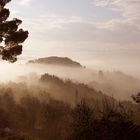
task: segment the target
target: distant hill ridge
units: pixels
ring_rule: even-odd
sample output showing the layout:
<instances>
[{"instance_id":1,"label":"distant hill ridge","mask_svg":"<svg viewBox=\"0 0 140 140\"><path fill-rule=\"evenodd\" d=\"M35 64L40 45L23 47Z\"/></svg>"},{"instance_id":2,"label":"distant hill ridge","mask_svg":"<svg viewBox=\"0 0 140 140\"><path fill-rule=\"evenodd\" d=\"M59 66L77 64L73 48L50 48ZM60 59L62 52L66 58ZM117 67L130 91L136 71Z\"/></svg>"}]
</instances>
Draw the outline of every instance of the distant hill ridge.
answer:
<instances>
[{"instance_id":1,"label":"distant hill ridge","mask_svg":"<svg viewBox=\"0 0 140 140\"><path fill-rule=\"evenodd\" d=\"M85 84L84 83L74 82L73 81L69 79L65 79L65 80L58 77L54 75L49 75L50 74L46 73L42 75L41 76L39 82L46 85L45 86L45 87L49 87L48 89L50 90L47 90L51 92L48 92L52 94L56 93L58 94L59 92L59 97L62 97L59 99L65 98L64 102L65 101L67 100L68 102L71 101L72 103L75 98L75 96L78 96L79 99L85 98L87 99L91 98L95 100L100 100L101 102L101 100L104 96L106 97L108 97L101 92L102 91L96 91L92 86L92 88Z\"/></svg>"},{"instance_id":2,"label":"distant hill ridge","mask_svg":"<svg viewBox=\"0 0 140 140\"><path fill-rule=\"evenodd\" d=\"M83 67L81 64L75 61L74 61L71 59L67 57L62 57L53 56L49 57L41 58L34 60L30 60L28 63L32 64L30 63L34 64L51 64L54 65L52 64L65 66L78 67Z\"/></svg>"}]
</instances>

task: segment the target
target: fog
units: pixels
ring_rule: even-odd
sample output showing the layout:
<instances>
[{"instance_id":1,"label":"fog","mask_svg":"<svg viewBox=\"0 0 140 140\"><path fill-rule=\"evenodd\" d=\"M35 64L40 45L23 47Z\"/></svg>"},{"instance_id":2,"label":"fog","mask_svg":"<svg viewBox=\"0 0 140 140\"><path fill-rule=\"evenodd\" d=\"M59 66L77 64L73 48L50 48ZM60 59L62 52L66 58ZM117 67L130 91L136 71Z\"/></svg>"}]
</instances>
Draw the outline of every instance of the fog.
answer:
<instances>
[{"instance_id":1,"label":"fog","mask_svg":"<svg viewBox=\"0 0 140 140\"><path fill-rule=\"evenodd\" d=\"M139 58L136 58L132 56L128 58L119 57L119 56L115 58L111 56L110 57L108 56L110 58L102 58L102 56L97 56L101 58L94 58L96 57L90 58L88 59L90 60L83 60L82 63L83 64L87 66L87 67L95 70L112 71L120 71L126 74L134 76L136 78L140 79L140 73L139 71L140 67L139 62Z\"/></svg>"},{"instance_id":2,"label":"fog","mask_svg":"<svg viewBox=\"0 0 140 140\"><path fill-rule=\"evenodd\" d=\"M34 65L24 64L19 64L13 63L15 64L5 63L0 63L1 70L0 71L0 82L4 82L12 80L14 81L18 79L17 78L18 76L27 75L31 73L35 73L39 75L46 73L47 73L58 76L62 78L79 79L83 81L85 80L88 79L90 80L91 78L91 74L94 72L88 69L82 68L73 68L60 66L54 65L46 65L46 66L39 64ZM86 79L85 78L86 76Z\"/></svg>"},{"instance_id":3,"label":"fog","mask_svg":"<svg viewBox=\"0 0 140 140\"><path fill-rule=\"evenodd\" d=\"M68 80L69 79L73 81L74 82L83 83L94 89L98 91L101 91L106 94L114 97L121 100L131 100L131 95L136 93L140 91L140 80L131 76L126 74L119 71L110 71L104 70L100 71L96 69L81 67L78 68L65 66L55 65L32 64L17 64L19 63L12 64L4 62L1 62L0 65L1 68L0 73L0 82L2 83L6 83L10 81L19 82L24 82L31 85L32 85L39 82L38 81L43 74L47 73L51 75L54 75L64 80Z\"/></svg>"}]
</instances>

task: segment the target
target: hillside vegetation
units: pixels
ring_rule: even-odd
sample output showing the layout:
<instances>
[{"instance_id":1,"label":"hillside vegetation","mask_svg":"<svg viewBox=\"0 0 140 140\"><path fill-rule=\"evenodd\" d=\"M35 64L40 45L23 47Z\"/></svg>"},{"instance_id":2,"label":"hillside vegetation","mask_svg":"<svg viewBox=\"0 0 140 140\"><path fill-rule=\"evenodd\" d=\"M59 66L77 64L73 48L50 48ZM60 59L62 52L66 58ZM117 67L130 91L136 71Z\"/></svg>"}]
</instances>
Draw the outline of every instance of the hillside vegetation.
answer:
<instances>
[{"instance_id":1,"label":"hillside vegetation","mask_svg":"<svg viewBox=\"0 0 140 140\"><path fill-rule=\"evenodd\" d=\"M83 66L79 63L75 61L74 61L67 57L63 57L51 56L52 57L40 58L35 60L31 60L27 63L38 64L44 64L48 65L46 64L55 65L53 64L58 65L64 66L77 67L81 67Z\"/></svg>"},{"instance_id":2,"label":"hillside vegetation","mask_svg":"<svg viewBox=\"0 0 140 140\"><path fill-rule=\"evenodd\" d=\"M84 84L74 83L69 80L63 80L55 76L44 74L39 78L39 81L30 84L26 81L26 77L23 78L24 82L14 83L16 82L11 82L4 84L0 84L0 132L0 140L61 140L116 140L133 140L139 140L140 136L140 118L139 116L140 112L139 105L134 104L130 102L121 102L117 101L111 97L105 95L101 92L96 91Z\"/></svg>"}]
</instances>

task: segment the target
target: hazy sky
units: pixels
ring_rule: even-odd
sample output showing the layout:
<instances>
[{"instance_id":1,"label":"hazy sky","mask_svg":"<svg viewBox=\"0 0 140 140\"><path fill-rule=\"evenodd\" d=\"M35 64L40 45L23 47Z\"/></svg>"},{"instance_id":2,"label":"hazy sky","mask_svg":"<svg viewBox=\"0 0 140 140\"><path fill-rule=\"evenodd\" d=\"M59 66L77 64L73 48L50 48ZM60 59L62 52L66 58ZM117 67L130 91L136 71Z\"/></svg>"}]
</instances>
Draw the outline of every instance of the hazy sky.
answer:
<instances>
[{"instance_id":1,"label":"hazy sky","mask_svg":"<svg viewBox=\"0 0 140 140\"><path fill-rule=\"evenodd\" d=\"M136 69L139 64L140 54L140 0L12 0L12 2L7 5L11 11L11 17L18 17L23 19L23 25L25 29L29 30L30 34L29 38L26 42L24 46L24 53L21 58L27 59L34 58L42 56L49 56L54 55L63 56L67 56L88 64L99 67L104 67L112 66L112 68L115 68L127 65L126 67L130 65L133 66L132 68Z\"/></svg>"}]
</instances>

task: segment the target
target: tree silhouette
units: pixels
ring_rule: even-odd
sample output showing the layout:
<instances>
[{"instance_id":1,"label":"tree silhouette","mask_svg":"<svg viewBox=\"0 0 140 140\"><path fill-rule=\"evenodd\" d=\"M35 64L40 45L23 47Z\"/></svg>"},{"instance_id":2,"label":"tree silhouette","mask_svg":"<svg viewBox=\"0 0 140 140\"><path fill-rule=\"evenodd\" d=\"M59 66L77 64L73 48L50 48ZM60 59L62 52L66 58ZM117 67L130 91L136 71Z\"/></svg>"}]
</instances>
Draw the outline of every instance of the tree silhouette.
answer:
<instances>
[{"instance_id":1,"label":"tree silhouette","mask_svg":"<svg viewBox=\"0 0 140 140\"><path fill-rule=\"evenodd\" d=\"M2 45L4 46L0 46L0 55L1 55L3 60L8 60L6 61L12 62L12 63L17 61L17 56L21 54L22 54L22 47L24 46L20 45L28 38L28 31L24 31L23 29L18 29L18 26L23 22L19 19L15 18L13 20L7 21L8 17L9 17L10 13L9 9L6 9L5 6L7 3L11 1L12 0L0 0L0 43L4 44Z\"/></svg>"},{"instance_id":2,"label":"tree silhouette","mask_svg":"<svg viewBox=\"0 0 140 140\"><path fill-rule=\"evenodd\" d=\"M76 105L76 106L72 112L72 116L73 120L72 125L72 134L70 138L68 139L73 140L94 140L94 118L93 114L94 114L92 109L86 104L85 99L82 99L80 103Z\"/></svg>"},{"instance_id":3,"label":"tree silhouette","mask_svg":"<svg viewBox=\"0 0 140 140\"><path fill-rule=\"evenodd\" d=\"M135 95L133 95L131 96L134 101L139 104L140 104L140 92Z\"/></svg>"}]
</instances>

